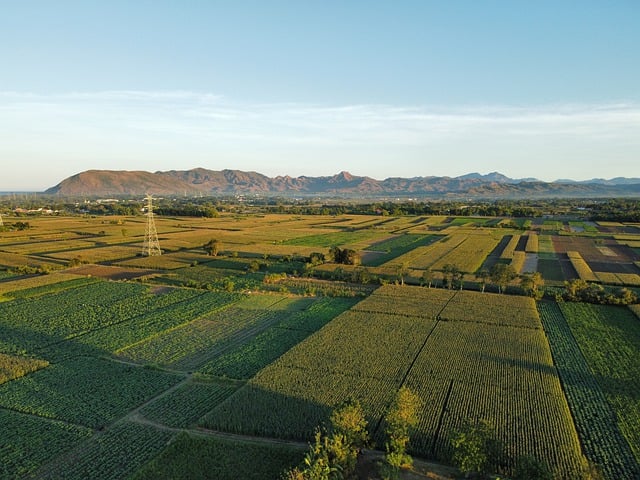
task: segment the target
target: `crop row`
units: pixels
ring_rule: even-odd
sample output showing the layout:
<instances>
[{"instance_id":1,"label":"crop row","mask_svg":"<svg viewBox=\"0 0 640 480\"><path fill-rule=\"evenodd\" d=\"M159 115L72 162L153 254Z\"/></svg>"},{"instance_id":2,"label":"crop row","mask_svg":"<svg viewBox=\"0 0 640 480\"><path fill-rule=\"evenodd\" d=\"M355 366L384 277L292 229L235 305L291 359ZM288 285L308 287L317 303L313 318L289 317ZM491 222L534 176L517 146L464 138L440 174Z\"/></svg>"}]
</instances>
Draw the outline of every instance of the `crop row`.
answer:
<instances>
[{"instance_id":1,"label":"crop row","mask_svg":"<svg viewBox=\"0 0 640 480\"><path fill-rule=\"evenodd\" d=\"M147 419L175 428L187 428L191 426L200 418L219 404L237 389L237 385L216 383L190 381L163 395L141 409L140 413Z\"/></svg>"},{"instance_id":2,"label":"crop row","mask_svg":"<svg viewBox=\"0 0 640 480\"><path fill-rule=\"evenodd\" d=\"M526 253L522 251L514 251L510 264L513 268L516 273L518 274L522 273L523 268L525 264L526 258Z\"/></svg>"},{"instance_id":3,"label":"crop row","mask_svg":"<svg viewBox=\"0 0 640 480\"><path fill-rule=\"evenodd\" d=\"M441 289L416 288L388 285L381 287L372 295L363 300L353 307L355 311L390 314L421 317L435 320L449 300L456 294L456 291Z\"/></svg>"},{"instance_id":4,"label":"crop row","mask_svg":"<svg viewBox=\"0 0 640 480\"><path fill-rule=\"evenodd\" d=\"M512 258L518 244L520 240L520 235L514 233L507 244L501 254L499 258L509 260Z\"/></svg>"},{"instance_id":5,"label":"crop row","mask_svg":"<svg viewBox=\"0 0 640 480\"><path fill-rule=\"evenodd\" d=\"M452 381L450 394L442 416L442 422L439 435L434 443L434 453L437 458L450 459L452 452L450 439L455 431L463 427L466 422L481 419L489 420L495 432L495 437L504 447L493 469L507 473L512 470L516 459L521 456L530 456L541 459L553 470L554 478L574 478L582 467L580 442L573 426L569 410L557 377L544 385L534 384L524 389L515 389L510 386L501 387L474 380L470 375ZM512 373L509 378L517 378L517 373Z\"/></svg>"},{"instance_id":6,"label":"crop row","mask_svg":"<svg viewBox=\"0 0 640 480\"><path fill-rule=\"evenodd\" d=\"M219 356L215 356L208 362L200 368L199 372L211 375L241 379L249 379L262 368L275 360L295 345L326 324L339 314L355 303L353 299L330 297L323 297L319 299L304 299L298 300L294 303L281 301L271 307L277 310L277 321L265 330L253 336L226 351ZM238 306L246 306L247 302L240 302Z\"/></svg>"},{"instance_id":7,"label":"crop row","mask_svg":"<svg viewBox=\"0 0 640 480\"><path fill-rule=\"evenodd\" d=\"M467 240L461 243L455 248L434 263L431 268L435 270L443 270L445 265L451 264L456 266L461 272L472 273L478 271L489 254L493 251L500 241L500 239L490 234L477 234L468 236Z\"/></svg>"},{"instance_id":8,"label":"crop row","mask_svg":"<svg viewBox=\"0 0 640 480\"><path fill-rule=\"evenodd\" d=\"M41 479L70 480L101 479L108 480L116 480L127 478L163 450L172 438L173 433L146 425L129 422L122 422L115 425L104 432L100 432L82 445L72 451L71 455L59 457L59 460L47 466L41 475Z\"/></svg>"},{"instance_id":9,"label":"crop row","mask_svg":"<svg viewBox=\"0 0 640 480\"><path fill-rule=\"evenodd\" d=\"M445 460L449 458L451 434L465 422L486 419L492 423L498 437L506 446L504 462L510 467L510 461L520 455L532 455L543 459L562 477L576 471L580 463L580 447L552 359L544 333L541 329L508 327L509 318L499 319L504 314L497 310L496 321L489 325L471 322L439 322L416 359L405 383L421 391L427 389L425 402L435 402L441 407L435 414L432 406L422 412L415 445L416 453ZM445 401L442 392L436 393L423 386L435 383L443 390L449 390ZM442 416L440 432L434 431L434 415Z\"/></svg>"},{"instance_id":10,"label":"crop row","mask_svg":"<svg viewBox=\"0 0 640 480\"><path fill-rule=\"evenodd\" d=\"M418 247L407 253L385 263L383 266L395 267L407 263L411 268L420 269L425 269L429 268L441 258L453 250L466 240L469 236L461 234L455 234L445 237L439 241L428 246L422 247Z\"/></svg>"},{"instance_id":11,"label":"crop row","mask_svg":"<svg viewBox=\"0 0 640 480\"><path fill-rule=\"evenodd\" d=\"M464 290L456 292L452 299L448 302L440 314L441 318L451 320L474 322L488 323L497 325L539 329L541 325L534 299L529 297L477 292ZM431 289L422 289L428 291Z\"/></svg>"},{"instance_id":12,"label":"crop row","mask_svg":"<svg viewBox=\"0 0 640 480\"><path fill-rule=\"evenodd\" d=\"M623 273L601 272L594 272L598 280L599 281L604 284L619 285L640 286L640 275L632 273Z\"/></svg>"},{"instance_id":13,"label":"crop row","mask_svg":"<svg viewBox=\"0 0 640 480\"><path fill-rule=\"evenodd\" d=\"M77 354L101 352L114 352L171 328L181 325L231 306L238 299L237 295L229 294L193 291L193 290L176 289L170 293L159 296L147 306L147 312L94 330L81 336L75 337L62 345L54 345L46 350L51 355L64 358L70 355Z\"/></svg>"},{"instance_id":14,"label":"crop row","mask_svg":"<svg viewBox=\"0 0 640 480\"><path fill-rule=\"evenodd\" d=\"M202 479L210 478L218 480L260 480L281 478L283 472L302 461L305 452L298 448L274 444L243 442L211 437L181 434L158 456L133 475L131 480L173 480L179 478Z\"/></svg>"},{"instance_id":15,"label":"crop row","mask_svg":"<svg viewBox=\"0 0 640 480\"><path fill-rule=\"evenodd\" d=\"M616 414L620 429L634 452L637 460L640 464L640 432L638 428L640 421L640 360L638 349L640 345L640 324L630 310L624 307L573 303L567 303L560 306L585 358L599 385Z\"/></svg>"},{"instance_id":16,"label":"crop row","mask_svg":"<svg viewBox=\"0 0 640 480\"><path fill-rule=\"evenodd\" d=\"M549 302L538 302L538 308L551 348L554 359L576 426L586 457L600 467L607 479L638 478L637 462L627 442L617 426L616 416L598 383L586 363L581 350L575 340L562 312L557 304Z\"/></svg>"},{"instance_id":17,"label":"crop row","mask_svg":"<svg viewBox=\"0 0 640 480\"><path fill-rule=\"evenodd\" d=\"M308 235L285 240L281 243L285 245L296 246L305 246L323 248L327 249L333 246L349 245L366 241L369 241L380 234L370 230L366 231L344 232L329 233L313 235Z\"/></svg>"},{"instance_id":18,"label":"crop row","mask_svg":"<svg viewBox=\"0 0 640 480\"><path fill-rule=\"evenodd\" d=\"M439 322L415 361L414 368L411 373L424 371L429 372L436 377L444 377L462 381L466 379L474 379L484 384L498 387L502 389L525 390L536 385L548 387L549 383L557 380L543 330L524 329L464 322Z\"/></svg>"},{"instance_id":19,"label":"crop row","mask_svg":"<svg viewBox=\"0 0 640 480\"><path fill-rule=\"evenodd\" d=\"M323 374L315 371L272 364L263 370L220 405L198 422L202 427L244 434L303 440L310 440L319 424L327 426L331 410L348 398L353 398L362 404L368 423L375 425L381 417L399 385L392 382L385 382L372 378L351 377L351 370L340 374Z\"/></svg>"},{"instance_id":20,"label":"crop row","mask_svg":"<svg viewBox=\"0 0 640 480\"><path fill-rule=\"evenodd\" d=\"M321 330L293 349L277 361L278 365L315 372L320 375L348 373L350 377L371 378L386 381L401 382L409 367L434 325L434 321L415 317L393 316L386 314L373 314L356 311L349 311L342 314ZM361 332L367 332L367 334L353 336L353 332Z\"/></svg>"},{"instance_id":21,"label":"crop row","mask_svg":"<svg viewBox=\"0 0 640 480\"><path fill-rule=\"evenodd\" d=\"M533 233L529 233L527 237L527 240L525 248L525 252L528 253L538 253L539 247L539 238L537 234Z\"/></svg>"},{"instance_id":22,"label":"crop row","mask_svg":"<svg viewBox=\"0 0 640 480\"><path fill-rule=\"evenodd\" d=\"M451 431L465 420L487 419L496 426L498 437L506 441L507 454L529 454L547 461L559 476L569 476L580 462L580 449L543 330L539 328L513 328L511 318L502 318L507 310L496 309L493 322L440 321L404 314L375 313L358 309L370 301L388 305L387 309L399 312L416 298L428 298L432 289L413 287L395 287L415 294L400 295L392 300L390 287L383 287L270 364L200 421L201 426L239 433L301 439L309 439L315 426L326 422L331 408L350 397L361 401L375 439L380 440L382 415L398 387L404 383L417 391L423 402L419 427L412 441L415 454L445 459ZM492 296L485 294L474 301L482 300L489 312ZM521 443L523 432L531 439Z\"/></svg>"},{"instance_id":23,"label":"crop row","mask_svg":"<svg viewBox=\"0 0 640 480\"><path fill-rule=\"evenodd\" d=\"M273 326L251 338L237 347L223 353L219 356L215 356L199 369L200 373L221 377L239 379L248 379L255 375L258 371L275 360L310 334L306 331L285 329Z\"/></svg>"},{"instance_id":24,"label":"crop row","mask_svg":"<svg viewBox=\"0 0 640 480\"><path fill-rule=\"evenodd\" d=\"M2 425L2 440L0 444L0 479L24 478L36 472L40 467L59 455L63 454L93 434L91 429L62 422L45 419L0 408L0 425Z\"/></svg>"},{"instance_id":25,"label":"crop row","mask_svg":"<svg viewBox=\"0 0 640 480\"><path fill-rule=\"evenodd\" d=\"M0 385L0 406L22 412L65 421L94 428L101 428L133 408L176 383L179 379L175 376L152 370L92 357L80 357L55 364L24 377Z\"/></svg>"},{"instance_id":26,"label":"crop row","mask_svg":"<svg viewBox=\"0 0 640 480\"><path fill-rule=\"evenodd\" d=\"M79 277L75 275L60 273L55 273L38 277L33 277L10 283L14 286L19 286L19 289L14 290L10 290L11 286L2 284L2 288L8 290L7 295L15 299L30 297L36 297L42 295L61 292L65 290L99 282L99 279L90 277ZM31 283L25 282L30 279ZM40 279L36 283L35 279Z\"/></svg>"},{"instance_id":27,"label":"crop row","mask_svg":"<svg viewBox=\"0 0 640 480\"><path fill-rule=\"evenodd\" d=\"M8 302L0 303L0 325L12 331L19 337L28 336L32 332L49 338L48 343L53 342L134 316L149 310L154 303L162 303L164 296L147 295L145 286L131 283L121 283L101 281L40 296L36 298L23 298ZM31 349L44 346L27 342L24 346L18 337L17 344Z\"/></svg>"},{"instance_id":28,"label":"crop row","mask_svg":"<svg viewBox=\"0 0 640 480\"><path fill-rule=\"evenodd\" d=\"M580 279L590 282L595 282L598 280L596 276L585 260L584 260L579 252L573 251L568 251L567 255L572 265L576 271Z\"/></svg>"},{"instance_id":29,"label":"crop row","mask_svg":"<svg viewBox=\"0 0 640 480\"><path fill-rule=\"evenodd\" d=\"M438 240L440 237L432 235L416 234L403 234L399 235L395 235L381 242L375 243L365 248L369 250L380 252L386 252L382 255L377 256L372 260L365 263L369 266L379 266L394 258L407 253L420 246L426 246Z\"/></svg>"},{"instance_id":30,"label":"crop row","mask_svg":"<svg viewBox=\"0 0 640 480\"><path fill-rule=\"evenodd\" d=\"M139 363L170 365L175 368L189 370L197 368L230 342L235 341L235 337L244 333L276 322L278 318L278 312L269 310L248 310L233 306L228 308L163 331L144 340L116 352L120 356Z\"/></svg>"}]
</instances>

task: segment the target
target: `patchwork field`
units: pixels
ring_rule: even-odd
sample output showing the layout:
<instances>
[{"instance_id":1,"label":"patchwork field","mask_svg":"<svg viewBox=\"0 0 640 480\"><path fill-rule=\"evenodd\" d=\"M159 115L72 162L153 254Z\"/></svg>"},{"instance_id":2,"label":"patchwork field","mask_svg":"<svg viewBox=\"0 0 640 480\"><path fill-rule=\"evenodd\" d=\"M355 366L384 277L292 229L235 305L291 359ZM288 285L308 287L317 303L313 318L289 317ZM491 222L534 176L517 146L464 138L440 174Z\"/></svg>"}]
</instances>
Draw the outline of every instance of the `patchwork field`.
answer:
<instances>
[{"instance_id":1,"label":"patchwork field","mask_svg":"<svg viewBox=\"0 0 640 480\"><path fill-rule=\"evenodd\" d=\"M300 461L316 427L326 425L332 408L349 398L361 400L375 447L384 449L384 413L401 385L416 391L422 401L418 427L412 435L411 454L426 459L451 462L451 435L468 421L489 420L504 448L492 471L509 476L519 455L535 456L549 465L558 479L579 477L587 459L602 468L606 480L639 478L640 439L638 435L640 323L637 308L560 303L517 295L498 295L494 284L481 294L479 273L501 263L516 267L517 273L541 272L546 287L561 287L564 281L579 278L612 289L640 286L640 253L632 247L639 237L625 224L476 217L429 216L228 214L215 218L156 217L162 256L142 257L145 223L142 217L34 217L28 232L0 231L0 422L7 427L1 447L0 478L175 478L175 471L189 472L193 479L212 471L219 478L277 478L284 468ZM355 250L363 262L358 266L319 261L333 247ZM464 290L429 288L429 281L440 287L446 265L461 270ZM209 255L203 246L214 239L220 243L217 255ZM521 293L518 277L509 284L509 293ZM242 469L229 476L229 465L237 465L242 451Z\"/></svg>"}]
</instances>

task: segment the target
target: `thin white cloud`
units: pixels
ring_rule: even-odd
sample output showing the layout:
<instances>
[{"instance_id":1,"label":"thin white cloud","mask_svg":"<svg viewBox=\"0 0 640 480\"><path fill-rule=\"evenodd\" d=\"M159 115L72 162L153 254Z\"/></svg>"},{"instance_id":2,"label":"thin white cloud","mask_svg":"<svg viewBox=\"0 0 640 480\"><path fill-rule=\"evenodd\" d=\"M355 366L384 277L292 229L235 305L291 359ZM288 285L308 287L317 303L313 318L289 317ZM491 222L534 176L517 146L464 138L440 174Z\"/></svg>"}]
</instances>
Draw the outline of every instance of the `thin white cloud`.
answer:
<instances>
[{"instance_id":1,"label":"thin white cloud","mask_svg":"<svg viewBox=\"0 0 640 480\"><path fill-rule=\"evenodd\" d=\"M260 165L269 165L268 173L315 174L302 168L319 168L320 162L330 171L347 168L378 177L407 175L458 174L479 170L501 170L507 174L552 179L578 171L588 176L640 176L640 169L635 166L640 155L640 105L632 103L541 105L521 107L494 105L465 107L376 105L252 104L235 101L216 94L184 91L105 91L101 92L75 92L51 95L15 92L0 92L0 156L18 161L38 158L44 172L63 161L77 169L92 168L128 168L157 170L160 162L170 168L187 157L209 168L235 168L261 170ZM615 155L616 172L607 169L611 155ZM225 158L234 159L235 165L219 165ZM61 178L42 181L46 186ZM216 165L205 164L213 158Z\"/></svg>"}]
</instances>

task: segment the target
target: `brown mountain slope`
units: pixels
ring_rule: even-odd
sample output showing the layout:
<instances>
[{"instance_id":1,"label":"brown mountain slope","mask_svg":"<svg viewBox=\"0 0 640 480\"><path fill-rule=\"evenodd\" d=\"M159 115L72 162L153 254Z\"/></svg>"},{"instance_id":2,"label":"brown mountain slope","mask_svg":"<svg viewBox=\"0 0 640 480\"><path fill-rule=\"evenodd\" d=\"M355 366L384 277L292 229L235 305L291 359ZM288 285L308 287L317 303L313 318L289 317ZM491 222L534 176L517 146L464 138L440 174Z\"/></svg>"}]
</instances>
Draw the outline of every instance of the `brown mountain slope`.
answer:
<instances>
[{"instance_id":1,"label":"brown mountain slope","mask_svg":"<svg viewBox=\"0 0 640 480\"><path fill-rule=\"evenodd\" d=\"M69 196L78 195L106 196L155 194L153 195L186 194L224 195L235 194L289 195L334 195L358 197L387 196L415 196L440 197L444 195L461 197L504 198L640 196L640 182L614 185L601 183L568 183L512 180L495 172L487 175L471 174L458 177L423 177L403 178L395 177L379 180L364 176L356 176L344 171L332 176L316 177L302 176L298 177L282 176L271 178L259 173L225 169L218 171L197 168L183 171L175 170L161 172L90 170L71 176L44 193Z\"/></svg>"}]
</instances>

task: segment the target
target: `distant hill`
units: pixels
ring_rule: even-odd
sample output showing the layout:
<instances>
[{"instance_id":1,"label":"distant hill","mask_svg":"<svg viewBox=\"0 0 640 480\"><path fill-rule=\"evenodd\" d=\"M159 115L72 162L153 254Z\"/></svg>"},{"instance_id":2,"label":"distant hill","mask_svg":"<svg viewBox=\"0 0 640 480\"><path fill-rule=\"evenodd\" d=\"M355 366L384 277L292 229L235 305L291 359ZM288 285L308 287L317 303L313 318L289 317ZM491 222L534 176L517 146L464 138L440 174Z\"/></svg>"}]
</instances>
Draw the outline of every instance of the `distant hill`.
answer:
<instances>
[{"instance_id":1,"label":"distant hill","mask_svg":"<svg viewBox=\"0 0 640 480\"><path fill-rule=\"evenodd\" d=\"M640 179L617 178L610 180L581 181L559 180L551 183L529 178L525 179L512 179L497 172L486 174L472 173L456 177L440 177L434 176L406 178L395 177L379 180L364 176L356 176L344 171L332 176L312 177L304 176L294 177L286 176L268 177L260 173L226 169L219 171L197 168L183 171L175 170L154 172L138 171L90 170L72 176L46 190L46 194L107 196L152 194L156 195L179 194L202 194L213 195L250 194L296 196L310 195L333 196L382 197L386 196L506 198L577 197L640 196Z\"/></svg>"}]
</instances>

